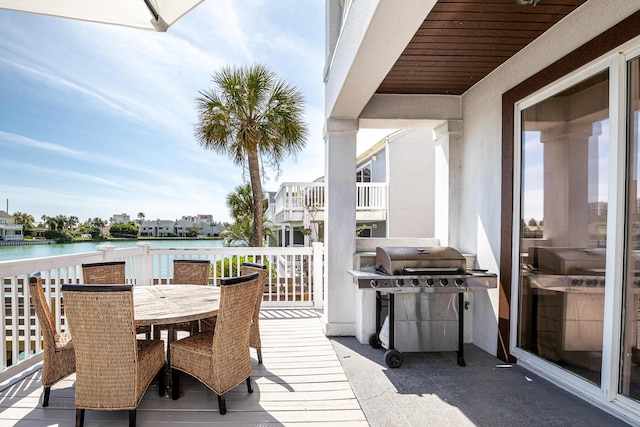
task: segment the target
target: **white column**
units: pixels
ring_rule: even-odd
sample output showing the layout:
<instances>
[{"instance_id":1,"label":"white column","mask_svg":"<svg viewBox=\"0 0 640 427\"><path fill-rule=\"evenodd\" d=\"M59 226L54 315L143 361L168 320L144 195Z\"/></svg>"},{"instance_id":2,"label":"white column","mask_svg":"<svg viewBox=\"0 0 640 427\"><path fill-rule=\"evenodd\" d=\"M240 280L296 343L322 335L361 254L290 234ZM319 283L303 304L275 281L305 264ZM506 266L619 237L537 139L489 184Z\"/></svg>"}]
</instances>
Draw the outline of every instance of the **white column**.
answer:
<instances>
[{"instance_id":1,"label":"white column","mask_svg":"<svg viewBox=\"0 0 640 427\"><path fill-rule=\"evenodd\" d=\"M355 325L354 305L356 288L347 270L353 269L353 256L355 252L356 201L356 180L355 176L356 154L356 136L359 122L355 119L327 119L325 133L325 183L326 187L325 242L325 289L324 332L328 336L354 335Z\"/></svg>"},{"instance_id":2,"label":"white column","mask_svg":"<svg viewBox=\"0 0 640 427\"><path fill-rule=\"evenodd\" d=\"M434 237L439 238L441 246L458 245L458 227L452 219L458 216L459 209L458 196L461 190L459 178L461 174L459 169L460 159L460 132L462 125L462 120L449 120L434 130L435 154L435 222Z\"/></svg>"},{"instance_id":3,"label":"white column","mask_svg":"<svg viewBox=\"0 0 640 427\"><path fill-rule=\"evenodd\" d=\"M289 225L289 245L291 248L294 244L294 226L290 224Z\"/></svg>"},{"instance_id":4,"label":"white column","mask_svg":"<svg viewBox=\"0 0 640 427\"><path fill-rule=\"evenodd\" d=\"M281 226L280 246L281 247L286 247L286 224L282 224Z\"/></svg>"},{"instance_id":5,"label":"white column","mask_svg":"<svg viewBox=\"0 0 640 427\"><path fill-rule=\"evenodd\" d=\"M323 287L323 274L324 252L324 246L322 242L312 242L313 254L313 268L312 272L313 282L313 298L314 308L318 309L322 309L324 305L324 301L322 297L323 293L322 291Z\"/></svg>"}]
</instances>

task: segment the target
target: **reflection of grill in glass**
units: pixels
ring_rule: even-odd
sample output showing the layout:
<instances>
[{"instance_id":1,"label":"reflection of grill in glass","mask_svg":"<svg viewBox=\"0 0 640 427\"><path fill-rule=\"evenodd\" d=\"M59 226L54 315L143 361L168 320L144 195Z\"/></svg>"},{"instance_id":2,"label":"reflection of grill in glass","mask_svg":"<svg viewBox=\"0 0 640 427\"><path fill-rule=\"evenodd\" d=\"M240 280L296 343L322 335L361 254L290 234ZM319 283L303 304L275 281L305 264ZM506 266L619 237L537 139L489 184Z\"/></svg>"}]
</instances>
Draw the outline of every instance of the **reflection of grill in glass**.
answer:
<instances>
[{"instance_id":1,"label":"reflection of grill in glass","mask_svg":"<svg viewBox=\"0 0 640 427\"><path fill-rule=\"evenodd\" d=\"M351 271L360 289L376 289L376 332L370 339L370 344L375 347L384 347L389 350L385 354L385 361L389 367L399 367L402 363L402 352L435 351L457 351L459 365L464 366L463 348L464 292L497 287L497 276L482 270L467 270L465 257L452 247L377 247L376 252L376 271ZM381 327L381 312L384 307L389 311Z\"/></svg>"},{"instance_id":2,"label":"reflection of grill in glass","mask_svg":"<svg viewBox=\"0 0 640 427\"><path fill-rule=\"evenodd\" d=\"M527 276L531 289L531 304L532 308L531 339L534 352L546 359L557 362L561 361L599 371L603 341L605 272L605 248L590 249L567 247L530 247L528 254L530 272Z\"/></svg>"}]
</instances>

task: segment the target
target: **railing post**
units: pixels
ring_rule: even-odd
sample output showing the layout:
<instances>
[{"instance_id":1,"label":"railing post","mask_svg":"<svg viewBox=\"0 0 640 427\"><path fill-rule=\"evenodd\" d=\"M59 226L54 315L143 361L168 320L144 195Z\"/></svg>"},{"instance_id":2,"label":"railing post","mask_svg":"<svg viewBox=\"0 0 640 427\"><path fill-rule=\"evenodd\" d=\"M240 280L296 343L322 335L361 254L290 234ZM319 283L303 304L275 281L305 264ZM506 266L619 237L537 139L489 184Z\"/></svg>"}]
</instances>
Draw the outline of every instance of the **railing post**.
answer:
<instances>
[{"instance_id":1,"label":"railing post","mask_svg":"<svg viewBox=\"0 0 640 427\"><path fill-rule=\"evenodd\" d=\"M150 251L151 243L147 242L138 242L137 245L139 247L143 250L143 253L139 260L137 264L136 273L136 279L135 283L144 286L152 285L151 277L152 263L152 257Z\"/></svg>"},{"instance_id":2,"label":"railing post","mask_svg":"<svg viewBox=\"0 0 640 427\"><path fill-rule=\"evenodd\" d=\"M324 246L322 242L312 242L313 252L312 258L313 260L313 300L314 308L319 309L324 308L324 299L323 292L324 280L323 276L324 256Z\"/></svg>"},{"instance_id":3,"label":"railing post","mask_svg":"<svg viewBox=\"0 0 640 427\"><path fill-rule=\"evenodd\" d=\"M104 261L114 261L115 259L115 246L111 244L100 244L96 246L96 250L103 252L103 257Z\"/></svg>"}]
</instances>

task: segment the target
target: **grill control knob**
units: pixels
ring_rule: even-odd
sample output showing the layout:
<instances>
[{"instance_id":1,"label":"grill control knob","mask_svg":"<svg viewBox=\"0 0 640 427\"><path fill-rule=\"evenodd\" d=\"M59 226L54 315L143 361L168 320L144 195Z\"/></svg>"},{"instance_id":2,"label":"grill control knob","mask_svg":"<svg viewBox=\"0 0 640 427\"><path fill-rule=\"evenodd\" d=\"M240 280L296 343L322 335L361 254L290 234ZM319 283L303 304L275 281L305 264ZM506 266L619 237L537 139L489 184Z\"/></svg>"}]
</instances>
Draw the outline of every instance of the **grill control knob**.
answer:
<instances>
[{"instance_id":1,"label":"grill control knob","mask_svg":"<svg viewBox=\"0 0 640 427\"><path fill-rule=\"evenodd\" d=\"M415 287L418 286L419 286L419 280L414 278L415 279L411 279L411 286Z\"/></svg>"},{"instance_id":2,"label":"grill control knob","mask_svg":"<svg viewBox=\"0 0 640 427\"><path fill-rule=\"evenodd\" d=\"M377 280L371 280L370 282L370 286L374 288L376 288L380 285L379 284Z\"/></svg>"},{"instance_id":3,"label":"grill control knob","mask_svg":"<svg viewBox=\"0 0 640 427\"><path fill-rule=\"evenodd\" d=\"M456 286L462 286L464 284L464 280L460 278L458 278L454 280L455 287Z\"/></svg>"},{"instance_id":4,"label":"grill control knob","mask_svg":"<svg viewBox=\"0 0 640 427\"><path fill-rule=\"evenodd\" d=\"M432 287L434 284L434 280L432 279L427 279L426 281L426 285L430 287Z\"/></svg>"},{"instance_id":5,"label":"grill control knob","mask_svg":"<svg viewBox=\"0 0 640 427\"><path fill-rule=\"evenodd\" d=\"M400 287L404 286L404 279L400 278L401 279L397 279L395 285L396 283L396 286Z\"/></svg>"},{"instance_id":6,"label":"grill control knob","mask_svg":"<svg viewBox=\"0 0 640 427\"><path fill-rule=\"evenodd\" d=\"M444 278L442 279L440 279L440 285L443 286L448 286L449 282L448 279Z\"/></svg>"}]
</instances>

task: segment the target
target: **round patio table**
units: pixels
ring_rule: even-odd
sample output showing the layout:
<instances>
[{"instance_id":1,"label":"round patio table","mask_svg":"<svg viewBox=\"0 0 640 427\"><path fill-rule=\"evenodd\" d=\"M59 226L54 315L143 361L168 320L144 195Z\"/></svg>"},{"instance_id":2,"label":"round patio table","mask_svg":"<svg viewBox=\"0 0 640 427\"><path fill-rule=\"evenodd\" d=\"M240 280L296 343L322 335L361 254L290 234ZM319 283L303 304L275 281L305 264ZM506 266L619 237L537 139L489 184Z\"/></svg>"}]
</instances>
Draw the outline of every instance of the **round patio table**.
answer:
<instances>
[{"instance_id":1,"label":"round patio table","mask_svg":"<svg viewBox=\"0 0 640 427\"><path fill-rule=\"evenodd\" d=\"M170 344L175 338L175 331L174 327L176 323L188 322L217 316L220 302L220 288L211 286L187 285L172 284L168 285L133 286L134 318L135 326L150 325L167 325L168 332L167 355L168 366L170 366Z\"/></svg>"},{"instance_id":2,"label":"round patio table","mask_svg":"<svg viewBox=\"0 0 640 427\"><path fill-rule=\"evenodd\" d=\"M172 284L169 285L133 286L134 312L135 326L165 324L169 325L177 323L187 322L217 316L220 299L220 287Z\"/></svg>"}]
</instances>

